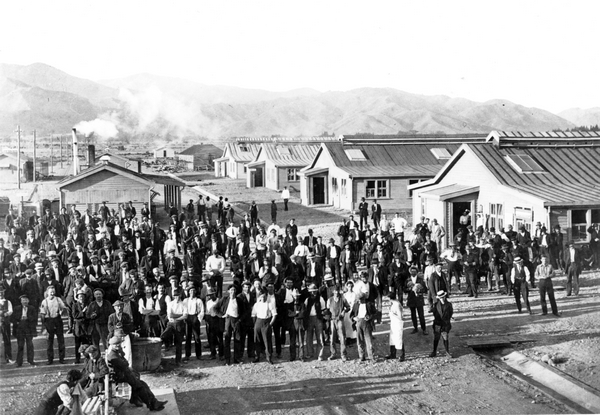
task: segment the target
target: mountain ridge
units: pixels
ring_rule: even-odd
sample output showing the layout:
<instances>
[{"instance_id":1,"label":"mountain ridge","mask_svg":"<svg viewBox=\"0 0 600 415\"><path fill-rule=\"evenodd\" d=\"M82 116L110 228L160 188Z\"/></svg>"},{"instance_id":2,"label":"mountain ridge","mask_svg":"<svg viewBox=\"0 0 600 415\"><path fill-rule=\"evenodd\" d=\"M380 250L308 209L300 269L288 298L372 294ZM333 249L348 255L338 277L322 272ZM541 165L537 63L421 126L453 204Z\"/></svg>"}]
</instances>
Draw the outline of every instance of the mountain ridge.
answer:
<instances>
[{"instance_id":1,"label":"mountain ridge","mask_svg":"<svg viewBox=\"0 0 600 415\"><path fill-rule=\"evenodd\" d=\"M27 125L28 129L37 129L41 134L69 130L74 124L99 118L114 123L123 137L138 139L162 137L169 141L180 137L201 136L215 139L238 136L304 135L313 136L326 132L340 134L372 133L377 134L396 134L400 132L451 133L488 132L492 130L517 130L544 131L576 127L572 121L538 108L531 108L500 98L481 102L443 95L421 95L390 88L358 88L347 91L317 91L308 87L281 92L225 86L211 86L188 80L145 73L97 82L72 76L48 65L38 63L27 66L0 64L0 130L5 135L10 134L16 124Z\"/></svg>"}]
</instances>

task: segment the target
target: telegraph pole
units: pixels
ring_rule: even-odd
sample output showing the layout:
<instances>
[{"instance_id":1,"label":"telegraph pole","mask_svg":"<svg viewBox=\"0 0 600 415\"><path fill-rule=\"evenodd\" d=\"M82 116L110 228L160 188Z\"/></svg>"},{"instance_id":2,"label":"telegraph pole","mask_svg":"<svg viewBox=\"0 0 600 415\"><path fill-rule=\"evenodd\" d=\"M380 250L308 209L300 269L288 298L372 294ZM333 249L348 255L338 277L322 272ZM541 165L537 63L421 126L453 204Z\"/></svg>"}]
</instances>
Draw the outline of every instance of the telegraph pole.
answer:
<instances>
[{"instance_id":1,"label":"telegraph pole","mask_svg":"<svg viewBox=\"0 0 600 415\"><path fill-rule=\"evenodd\" d=\"M60 135L60 164L61 170L63 167L63 147L62 145L63 139L62 135Z\"/></svg>"},{"instance_id":2,"label":"telegraph pole","mask_svg":"<svg viewBox=\"0 0 600 415\"><path fill-rule=\"evenodd\" d=\"M51 145L51 152L50 173L53 173L53 134L52 132L50 137Z\"/></svg>"},{"instance_id":3,"label":"telegraph pole","mask_svg":"<svg viewBox=\"0 0 600 415\"><path fill-rule=\"evenodd\" d=\"M33 177L32 179L34 184L36 181L36 131L34 128L33 133Z\"/></svg>"},{"instance_id":4,"label":"telegraph pole","mask_svg":"<svg viewBox=\"0 0 600 415\"><path fill-rule=\"evenodd\" d=\"M18 189L22 188L21 187L21 179L20 175L21 165L21 156L20 158L21 152L21 134L22 130L20 129L20 125L18 125L16 130L15 131L18 135L17 159L17 179Z\"/></svg>"}]
</instances>

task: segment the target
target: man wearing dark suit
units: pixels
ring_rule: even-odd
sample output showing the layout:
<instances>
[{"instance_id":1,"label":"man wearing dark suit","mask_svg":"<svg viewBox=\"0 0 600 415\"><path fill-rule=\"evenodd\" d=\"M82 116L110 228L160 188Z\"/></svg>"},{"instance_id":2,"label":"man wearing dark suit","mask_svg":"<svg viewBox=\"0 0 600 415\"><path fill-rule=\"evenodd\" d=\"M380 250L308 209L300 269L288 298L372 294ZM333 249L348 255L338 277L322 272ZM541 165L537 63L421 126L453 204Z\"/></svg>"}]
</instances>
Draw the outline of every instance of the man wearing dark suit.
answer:
<instances>
[{"instance_id":1,"label":"man wearing dark suit","mask_svg":"<svg viewBox=\"0 0 600 415\"><path fill-rule=\"evenodd\" d=\"M437 294L439 291L443 291L447 292L448 283L444 274L442 270L442 262L435 263L435 270L430 276L427 282L428 291L427 295L429 304L429 311L433 313L433 307L435 302L437 298Z\"/></svg>"},{"instance_id":2,"label":"man wearing dark suit","mask_svg":"<svg viewBox=\"0 0 600 415\"><path fill-rule=\"evenodd\" d=\"M16 363L17 367L21 367L23 363L23 355L25 344L27 348L27 360L31 365L35 365L34 360L33 338L37 333L36 327L38 318L37 309L29 304L29 299L27 294L20 295L21 305L15 307L12 316L12 320L15 325L15 330L17 341L18 350Z\"/></svg>"},{"instance_id":3,"label":"man wearing dark suit","mask_svg":"<svg viewBox=\"0 0 600 415\"><path fill-rule=\"evenodd\" d=\"M8 268L10 264L12 261L12 256L9 250L4 247L4 239L0 238L0 275L4 274L3 273L4 268Z\"/></svg>"},{"instance_id":4,"label":"man wearing dark suit","mask_svg":"<svg viewBox=\"0 0 600 415\"><path fill-rule=\"evenodd\" d=\"M183 269L183 265L181 260L175 256L175 249L169 251L165 259L164 264L164 272L167 277L175 274L180 275Z\"/></svg>"},{"instance_id":5,"label":"man wearing dark suit","mask_svg":"<svg viewBox=\"0 0 600 415\"><path fill-rule=\"evenodd\" d=\"M341 275L338 276L338 282L345 285L346 281L351 278L356 270L356 264L355 266L357 260L355 252L351 248L349 243L344 244L344 250L341 251L340 256L340 261Z\"/></svg>"},{"instance_id":6,"label":"man wearing dark suit","mask_svg":"<svg viewBox=\"0 0 600 415\"><path fill-rule=\"evenodd\" d=\"M337 279L341 280L341 271L340 262L341 248L335 244L334 238L330 238L329 243L327 249L326 256L327 264L334 279L339 278Z\"/></svg>"},{"instance_id":7,"label":"man wearing dark suit","mask_svg":"<svg viewBox=\"0 0 600 415\"><path fill-rule=\"evenodd\" d=\"M567 276L567 296L571 296L572 292L576 297L579 293L579 276L581 272L581 264L580 251L575 248L573 241L569 241L568 248L564 253L564 260L565 268Z\"/></svg>"},{"instance_id":8,"label":"man wearing dark suit","mask_svg":"<svg viewBox=\"0 0 600 415\"><path fill-rule=\"evenodd\" d=\"M369 206L364 197L362 197L358 207L359 211L360 223L360 230L362 231L367 224L368 216L368 212Z\"/></svg>"},{"instance_id":9,"label":"man wearing dark suit","mask_svg":"<svg viewBox=\"0 0 600 415\"><path fill-rule=\"evenodd\" d=\"M374 199L371 208L372 213L371 216L374 225L374 229L379 229L379 227L382 211L381 205L379 204L378 203L376 199Z\"/></svg>"},{"instance_id":10,"label":"man wearing dark suit","mask_svg":"<svg viewBox=\"0 0 600 415\"><path fill-rule=\"evenodd\" d=\"M152 246L148 246L145 250L147 254L141 258L140 262L140 266L141 272L149 278L151 278L153 274L153 269L159 267L159 261L158 257L154 255L154 249Z\"/></svg>"},{"instance_id":11,"label":"man wearing dark suit","mask_svg":"<svg viewBox=\"0 0 600 415\"><path fill-rule=\"evenodd\" d=\"M317 239L317 243L313 249L314 259L317 269L320 275L324 275L324 271L326 262L327 250L327 245L323 244L321 235Z\"/></svg>"},{"instance_id":12,"label":"man wearing dark suit","mask_svg":"<svg viewBox=\"0 0 600 415\"><path fill-rule=\"evenodd\" d=\"M224 353L226 364L231 364L231 338L234 337L234 364L241 363L243 352L241 341L241 324L242 316L246 313L244 301L235 295L237 294L235 285L230 285L228 291L229 295L219 300L216 306L225 319L224 338Z\"/></svg>"},{"instance_id":13,"label":"man wearing dark suit","mask_svg":"<svg viewBox=\"0 0 600 415\"><path fill-rule=\"evenodd\" d=\"M70 217L65 207L64 207L62 208L61 209L61 213L58 217L58 220L60 225L61 226L57 227L57 231L60 231L63 238L67 234L70 222Z\"/></svg>"},{"instance_id":14,"label":"man wearing dark suit","mask_svg":"<svg viewBox=\"0 0 600 415\"><path fill-rule=\"evenodd\" d=\"M242 284L242 292L238 295L238 299L243 303L243 312L240 316L240 345L241 353L240 358L243 354L244 347L247 337L247 355L249 359L253 359L255 357L254 338L253 327L254 329L254 323L251 316L251 311L256 301L256 293L250 292L251 285L250 281L245 280Z\"/></svg>"}]
</instances>

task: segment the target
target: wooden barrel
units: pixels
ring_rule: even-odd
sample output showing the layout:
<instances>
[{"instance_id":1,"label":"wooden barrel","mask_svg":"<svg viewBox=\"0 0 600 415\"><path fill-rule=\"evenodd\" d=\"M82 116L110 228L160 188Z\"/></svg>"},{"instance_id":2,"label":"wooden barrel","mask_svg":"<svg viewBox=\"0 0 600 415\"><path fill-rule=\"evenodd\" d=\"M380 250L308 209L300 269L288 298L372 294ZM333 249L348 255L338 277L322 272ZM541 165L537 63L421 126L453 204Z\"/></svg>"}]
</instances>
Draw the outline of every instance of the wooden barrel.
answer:
<instances>
[{"instance_id":1,"label":"wooden barrel","mask_svg":"<svg viewBox=\"0 0 600 415\"><path fill-rule=\"evenodd\" d=\"M156 337L152 337L150 338L133 338L131 343L132 349L132 365L133 369L139 372L150 371L156 370L159 366L161 362L161 353L162 343L160 338Z\"/></svg>"}]
</instances>

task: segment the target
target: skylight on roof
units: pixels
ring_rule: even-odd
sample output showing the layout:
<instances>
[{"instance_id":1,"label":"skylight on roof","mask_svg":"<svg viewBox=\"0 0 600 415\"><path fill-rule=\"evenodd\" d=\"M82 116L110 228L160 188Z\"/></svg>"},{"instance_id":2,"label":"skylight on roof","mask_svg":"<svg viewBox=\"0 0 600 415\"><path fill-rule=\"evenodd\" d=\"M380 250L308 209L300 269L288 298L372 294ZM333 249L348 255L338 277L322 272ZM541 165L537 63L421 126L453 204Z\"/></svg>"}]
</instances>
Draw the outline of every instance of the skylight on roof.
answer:
<instances>
[{"instance_id":1,"label":"skylight on roof","mask_svg":"<svg viewBox=\"0 0 600 415\"><path fill-rule=\"evenodd\" d=\"M284 156L291 156L290 149L287 147L283 146L279 146L278 145L277 150L279 154L279 155Z\"/></svg>"},{"instance_id":2,"label":"skylight on roof","mask_svg":"<svg viewBox=\"0 0 600 415\"><path fill-rule=\"evenodd\" d=\"M361 149L346 149L344 150L349 160L356 161L362 161L366 160L366 157Z\"/></svg>"},{"instance_id":3,"label":"skylight on roof","mask_svg":"<svg viewBox=\"0 0 600 415\"><path fill-rule=\"evenodd\" d=\"M244 143L240 143L239 146L239 150L242 152L247 152L249 151L248 146Z\"/></svg>"},{"instance_id":4,"label":"skylight on roof","mask_svg":"<svg viewBox=\"0 0 600 415\"><path fill-rule=\"evenodd\" d=\"M540 173L545 171L531 156L527 155L519 155L514 154L508 155L506 157L512 167L520 173Z\"/></svg>"},{"instance_id":5,"label":"skylight on roof","mask_svg":"<svg viewBox=\"0 0 600 415\"><path fill-rule=\"evenodd\" d=\"M451 158L451 155L449 151L445 148L432 148L431 151L435 157L439 160L443 160Z\"/></svg>"}]
</instances>

